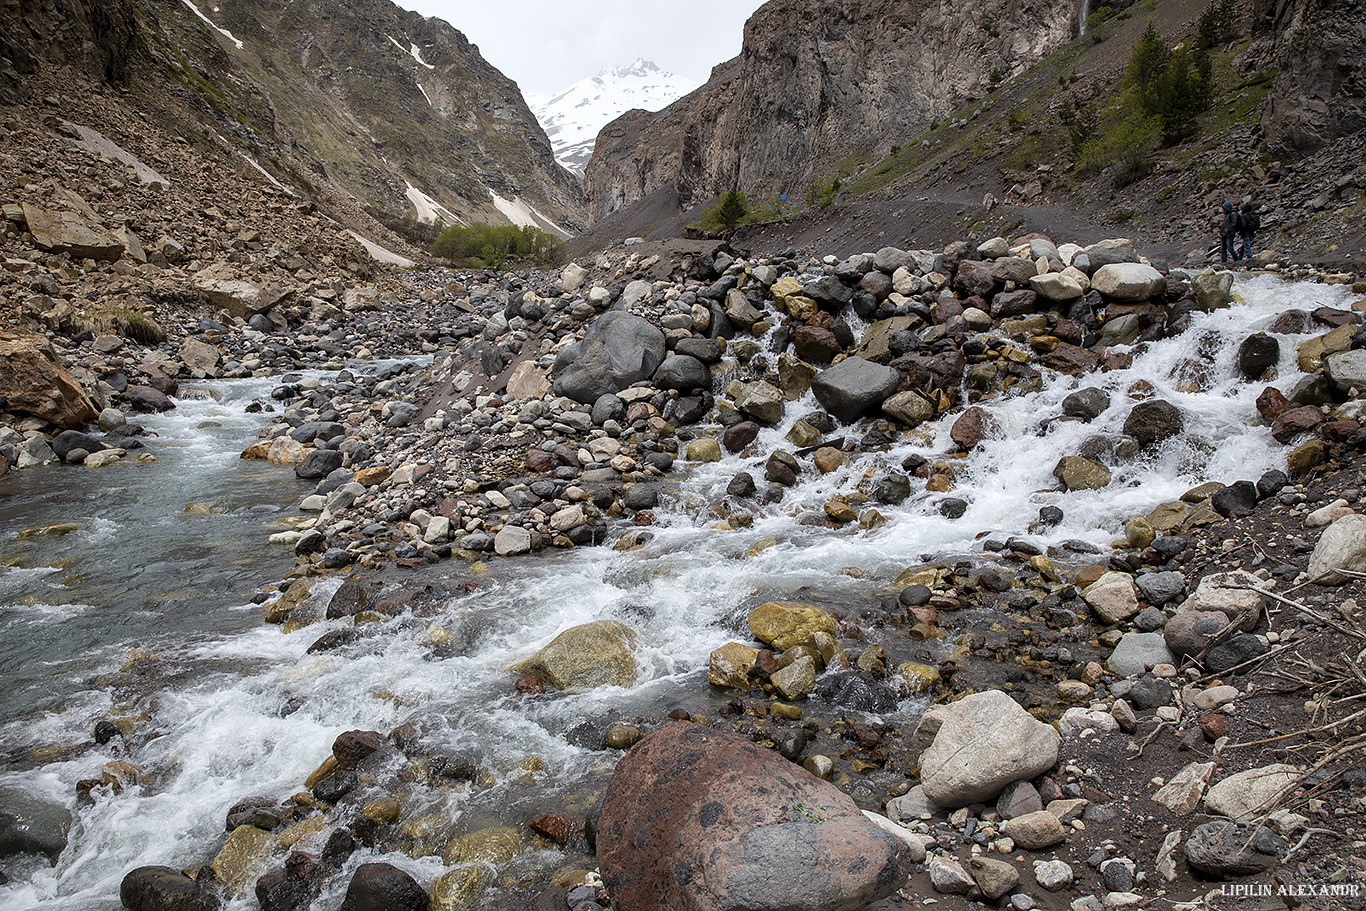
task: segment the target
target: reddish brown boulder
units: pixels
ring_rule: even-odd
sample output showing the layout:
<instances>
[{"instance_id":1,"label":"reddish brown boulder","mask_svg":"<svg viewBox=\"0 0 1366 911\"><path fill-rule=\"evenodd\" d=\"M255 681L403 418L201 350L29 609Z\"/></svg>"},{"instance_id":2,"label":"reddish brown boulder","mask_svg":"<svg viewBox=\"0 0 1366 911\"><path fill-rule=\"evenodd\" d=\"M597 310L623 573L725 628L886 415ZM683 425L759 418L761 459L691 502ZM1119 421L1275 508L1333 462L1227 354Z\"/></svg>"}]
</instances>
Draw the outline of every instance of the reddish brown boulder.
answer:
<instances>
[{"instance_id":1,"label":"reddish brown boulder","mask_svg":"<svg viewBox=\"0 0 1366 911\"><path fill-rule=\"evenodd\" d=\"M974 406L965 410L955 422L950 432L951 439L964 450L970 450L998 429L991 417L982 407Z\"/></svg>"},{"instance_id":2,"label":"reddish brown boulder","mask_svg":"<svg viewBox=\"0 0 1366 911\"><path fill-rule=\"evenodd\" d=\"M833 332L827 329L809 325L799 326L794 335L794 345L797 355L807 361L819 363L830 363L843 349Z\"/></svg>"},{"instance_id":3,"label":"reddish brown boulder","mask_svg":"<svg viewBox=\"0 0 1366 911\"><path fill-rule=\"evenodd\" d=\"M1272 437L1281 443L1287 444L1302 434L1313 430L1324 422L1324 415L1318 406L1302 406L1285 410L1275 420L1272 427Z\"/></svg>"},{"instance_id":4,"label":"reddish brown boulder","mask_svg":"<svg viewBox=\"0 0 1366 911\"><path fill-rule=\"evenodd\" d=\"M605 795L597 837L600 868L618 911L718 911L723 908L743 908L752 911L852 911L894 893L905 881L911 865L908 845L869 823L849 796L778 755L746 740L675 720L642 740L620 761Z\"/></svg>"},{"instance_id":5,"label":"reddish brown boulder","mask_svg":"<svg viewBox=\"0 0 1366 911\"><path fill-rule=\"evenodd\" d=\"M43 336L30 332L0 331L0 394L7 399L7 411L36 416L64 428L79 428L95 420L98 413L73 376L64 368L49 341Z\"/></svg>"},{"instance_id":6,"label":"reddish brown boulder","mask_svg":"<svg viewBox=\"0 0 1366 911\"><path fill-rule=\"evenodd\" d=\"M1096 371L1101 358L1092 351L1064 342L1043 358L1044 365L1060 372L1075 376Z\"/></svg>"},{"instance_id":7,"label":"reddish brown boulder","mask_svg":"<svg viewBox=\"0 0 1366 911\"><path fill-rule=\"evenodd\" d=\"M1258 396L1256 400L1256 407L1263 419L1269 422L1275 421L1291 404L1284 394L1273 387L1267 387Z\"/></svg>"}]
</instances>

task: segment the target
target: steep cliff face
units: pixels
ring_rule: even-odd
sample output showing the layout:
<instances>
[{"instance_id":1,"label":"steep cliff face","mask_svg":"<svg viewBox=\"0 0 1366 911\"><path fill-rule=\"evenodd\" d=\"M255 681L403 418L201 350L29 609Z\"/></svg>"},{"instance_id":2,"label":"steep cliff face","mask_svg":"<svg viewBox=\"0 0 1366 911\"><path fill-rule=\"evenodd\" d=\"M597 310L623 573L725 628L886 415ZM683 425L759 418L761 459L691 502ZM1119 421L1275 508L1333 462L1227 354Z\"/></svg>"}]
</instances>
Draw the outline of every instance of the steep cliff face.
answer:
<instances>
[{"instance_id":1,"label":"steep cliff face","mask_svg":"<svg viewBox=\"0 0 1366 911\"><path fill-rule=\"evenodd\" d=\"M134 45L137 28L131 0L0 0L0 82L0 102L13 103L21 90L23 76L33 74L44 59L59 60L93 78L112 83L122 83L126 78L129 57Z\"/></svg>"},{"instance_id":2,"label":"steep cliff face","mask_svg":"<svg viewBox=\"0 0 1366 911\"><path fill-rule=\"evenodd\" d=\"M515 84L483 59L477 48L448 23L403 10L387 0L217 0L213 3L165 0L0 0L7 26L0 33L11 92L23 91L24 76L45 63L75 65L92 79L126 85L149 110L191 111L200 130L233 144L282 183L304 191L340 194L390 218L500 221L573 231L582 224L581 190L576 179L555 162L551 146Z\"/></svg>"},{"instance_id":3,"label":"steep cliff face","mask_svg":"<svg viewBox=\"0 0 1366 911\"><path fill-rule=\"evenodd\" d=\"M1335 139L1366 128L1366 3L1361 0L1255 0L1253 7L1253 28L1266 39L1260 50L1261 61L1276 66L1278 74L1261 122L1264 146L1270 154L1292 156L1318 150Z\"/></svg>"},{"instance_id":4,"label":"steep cliff face","mask_svg":"<svg viewBox=\"0 0 1366 911\"><path fill-rule=\"evenodd\" d=\"M957 107L967 98L1024 69L1071 39L1077 27L1078 5L1072 0L847 0L771 0L747 22L741 56L716 70L706 86L657 115L629 114L603 129L586 175L586 199L590 219L599 219L672 183L685 205L737 186L749 192L803 194L845 157L878 155Z\"/></svg>"}]
</instances>

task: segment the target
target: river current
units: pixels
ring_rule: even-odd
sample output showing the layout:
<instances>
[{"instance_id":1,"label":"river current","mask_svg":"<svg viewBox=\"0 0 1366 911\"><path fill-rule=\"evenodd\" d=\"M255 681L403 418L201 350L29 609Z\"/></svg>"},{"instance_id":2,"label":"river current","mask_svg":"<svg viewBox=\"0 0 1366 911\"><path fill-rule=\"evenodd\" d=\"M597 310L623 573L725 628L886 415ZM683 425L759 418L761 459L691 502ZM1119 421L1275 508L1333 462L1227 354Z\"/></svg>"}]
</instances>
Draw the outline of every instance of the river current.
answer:
<instances>
[{"instance_id":1,"label":"river current","mask_svg":"<svg viewBox=\"0 0 1366 911\"><path fill-rule=\"evenodd\" d=\"M876 530L830 529L800 523L834 495L853 492L913 453L941 457L955 414L906 437L888 453L853 454L844 469L804 482L741 529L728 528L712 511L737 471L762 475L762 460L732 457L693 468L660 509L648 544L626 553L603 547L491 564L475 590L454 596L433 616L393 618L361 647L333 654L307 655L308 646L340 620L289 633L267 623L252 596L293 568L293 550L265 542L312 488L284 468L237 458L272 416L245 412L252 401L270 401L271 379L198 383L188 387L174 412L145 418L152 461L89 469L51 466L10 473L0 483L0 807L62 807L72 815L67 847L52 865L34 858L1 859L0 909L117 909L120 880L129 869L149 863L189 867L209 862L221 841L226 808L246 796L294 794L346 729L386 730L418 718L453 748L479 750L493 778L484 787L451 797L440 813L480 822L517 821L550 791L571 808L587 782L604 783L617 754L574 746L576 726L606 717L656 717L670 705L707 709L706 666L711 650L733 639L748 640L743 617L761 599L793 597L805 586L825 600L854 604L886 591L901 570L924 561L982 557L982 537L1023 535L1045 505L1063 509L1063 523L1030 539L1042 547L1075 539L1105 549L1127 521L1205 481L1251 480L1284 463L1285 452L1257 417L1254 400L1265 384L1241 382L1235 366L1237 344L1287 309L1348 308L1354 298L1345 289L1255 277L1236 286L1243 303L1196 319L1184 336L1147 345L1129 369L1080 378L1050 374L1040 392L995 400L987 406L1003 431L956 464L954 496L969 503L961 519L939 515L940 494L917 492L901 506L877 506L889 521ZM605 618L622 620L640 631L642 677L635 686L534 698L516 693L508 668L570 626ZM1152 455L1115 467L1112 484L1100 491L1057 492L1054 464L1096 433L1118 434L1132 403L1126 392L1141 380L1185 412L1187 432ZM142 783L91 803L78 802L75 785L121 757L141 767ZM1087 384L1107 390L1113 405L1092 423L1051 422L1066 395ZM94 724L105 717L134 719L136 754L121 756L119 742L90 748ZM788 408L789 420L763 432L755 452L791 448L783 436L798 416L817 407L813 400ZM1299 378L1294 336L1279 336L1283 352L1275 386L1288 392ZM425 883L443 870L439 857L384 856ZM78 530L63 536L21 536L25 528L73 522ZM438 579L470 578L467 564L422 570ZM897 719L911 724L924 704L908 698ZM317 907L336 907L341 895L326 892ZM527 758L538 757L545 770L527 775ZM233 911L257 907L252 897L231 903ZM317 598L335 589L336 580L320 584ZM553 867L555 856L529 860Z\"/></svg>"}]
</instances>

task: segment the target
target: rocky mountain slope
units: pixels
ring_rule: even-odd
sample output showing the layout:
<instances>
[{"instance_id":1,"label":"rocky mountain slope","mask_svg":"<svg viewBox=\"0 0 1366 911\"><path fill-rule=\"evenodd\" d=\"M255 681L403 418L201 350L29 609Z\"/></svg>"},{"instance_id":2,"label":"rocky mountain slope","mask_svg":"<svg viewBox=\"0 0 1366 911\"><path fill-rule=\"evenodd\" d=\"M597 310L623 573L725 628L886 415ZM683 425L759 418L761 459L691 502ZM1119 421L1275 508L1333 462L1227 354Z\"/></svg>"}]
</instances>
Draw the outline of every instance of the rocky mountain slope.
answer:
<instances>
[{"instance_id":1,"label":"rocky mountain slope","mask_svg":"<svg viewBox=\"0 0 1366 911\"><path fill-rule=\"evenodd\" d=\"M771 200L772 186L750 176L772 166L765 143L733 153L731 182L712 182L710 137L735 129L728 121L742 91L778 98L787 83L777 78L764 85L742 79L750 52L717 69L708 85L656 116L627 115L605 129L587 189L594 227L574 240L576 249L591 249L623 235L678 236L722 190L738 184L760 207L754 227L742 228L736 242L765 250L833 248L848 255L889 241L932 246L959 232L979 237L1034 231L1095 239L1123 234L1178 262L1207 262L1212 243L1211 213L1223 200L1249 200L1261 206L1264 227L1257 249L1269 261L1301 258L1348 268L1366 246L1361 216L1366 179L1361 163L1366 84L1360 4L1329 8L1301 1L1235 3L1226 39L1213 49L1215 96L1211 109L1198 117L1193 138L1139 157L1105 154L1083 163L1077 145L1098 132L1074 131L1067 118L1081 107L1102 115L1122 105L1123 75L1131 50L1151 23L1170 47L1189 39L1208 4L1199 0L1149 0L1130 6L1101 7L1086 35L1073 37L1025 69L1007 70L960 97L961 103L914 127L887 117L884 127L846 134L871 136L884 145L813 166L806 186L784 187L790 198L781 208ZM770 3L748 24L747 47L773 47ZM821 46L820 62L868 53L851 37L852 50ZM809 104L792 115L815 119L821 106Z\"/></svg>"},{"instance_id":2,"label":"rocky mountain slope","mask_svg":"<svg viewBox=\"0 0 1366 911\"><path fill-rule=\"evenodd\" d=\"M514 83L488 64L460 32L441 20L424 18L383 0L299 4L266 0L225 0L211 7L173 0L54 3L17 0L6 8L5 68L0 73L0 88L11 101L23 97L28 76L47 65L73 63L85 74L130 92L138 108L184 133L231 146L282 184L306 196L337 194L355 199L382 220L483 220L573 230L582 223L576 180L555 163L550 145Z\"/></svg>"},{"instance_id":3,"label":"rocky mountain slope","mask_svg":"<svg viewBox=\"0 0 1366 911\"><path fill-rule=\"evenodd\" d=\"M836 162L849 155L884 154L896 142L954 111L966 98L1016 74L1068 41L1077 29L1077 6L1055 0L1009 0L965 8L961 2L854 0L831 4L804 0L772 0L748 20L741 56L716 69L705 86L655 116L632 112L604 129L585 177L589 217L596 220L668 188L675 188L684 206L736 186L750 192L800 197Z\"/></svg>"},{"instance_id":4,"label":"rocky mountain slope","mask_svg":"<svg viewBox=\"0 0 1366 911\"><path fill-rule=\"evenodd\" d=\"M554 148L557 160L568 169L581 175L592 154L597 135L605 125L630 110L657 111L697 88L696 81L664 71L652 62L641 58L626 66L605 69L596 75L579 81L548 98L527 98Z\"/></svg>"}]
</instances>

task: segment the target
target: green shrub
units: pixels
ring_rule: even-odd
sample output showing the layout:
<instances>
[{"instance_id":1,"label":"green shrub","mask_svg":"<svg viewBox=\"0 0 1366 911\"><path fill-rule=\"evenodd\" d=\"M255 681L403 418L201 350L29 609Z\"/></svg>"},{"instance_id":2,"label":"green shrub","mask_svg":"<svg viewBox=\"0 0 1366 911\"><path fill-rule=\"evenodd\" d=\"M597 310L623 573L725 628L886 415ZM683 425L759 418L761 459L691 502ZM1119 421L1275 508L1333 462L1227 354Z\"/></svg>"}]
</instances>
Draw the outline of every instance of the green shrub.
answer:
<instances>
[{"instance_id":1,"label":"green shrub","mask_svg":"<svg viewBox=\"0 0 1366 911\"><path fill-rule=\"evenodd\" d=\"M524 264L546 269L561 265L568 259L562 239L535 227L495 226L480 222L465 226L452 226L444 229L430 249L431 254L469 268L489 268L498 269Z\"/></svg>"},{"instance_id":2,"label":"green shrub","mask_svg":"<svg viewBox=\"0 0 1366 911\"><path fill-rule=\"evenodd\" d=\"M749 204L744 193L735 188L724 194L708 215L728 231L733 231L749 213Z\"/></svg>"}]
</instances>

